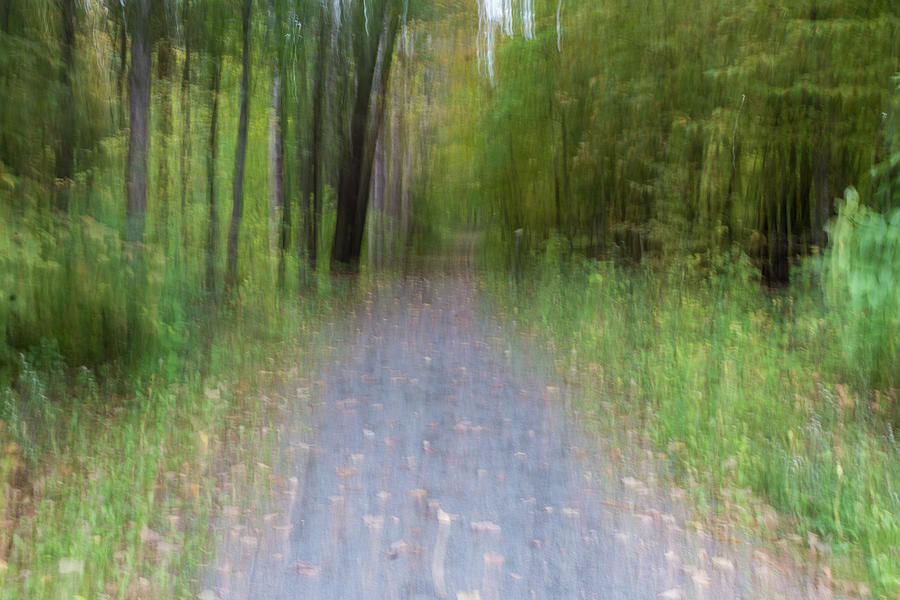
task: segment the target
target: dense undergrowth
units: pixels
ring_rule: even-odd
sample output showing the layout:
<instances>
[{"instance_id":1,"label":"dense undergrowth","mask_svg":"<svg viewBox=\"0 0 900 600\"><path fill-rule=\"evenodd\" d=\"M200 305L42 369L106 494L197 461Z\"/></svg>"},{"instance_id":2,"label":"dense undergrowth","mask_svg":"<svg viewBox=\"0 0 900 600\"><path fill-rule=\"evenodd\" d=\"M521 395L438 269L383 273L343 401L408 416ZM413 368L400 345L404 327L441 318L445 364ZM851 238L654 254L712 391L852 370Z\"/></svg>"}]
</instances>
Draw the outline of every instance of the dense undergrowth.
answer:
<instances>
[{"instance_id":1,"label":"dense undergrowth","mask_svg":"<svg viewBox=\"0 0 900 600\"><path fill-rule=\"evenodd\" d=\"M622 428L623 418L644 432L658 452L663 453L680 485L692 491L702 510L721 511L733 507L746 516L752 499L762 499L783 515L775 530L761 532L766 536L807 540L809 531L833 550L835 577L868 579L876 596L895 598L900 589L900 459L894 429L900 421L897 382L887 366L897 364L896 346L876 346L885 338L869 336L880 328L896 332L896 319L880 305L877 309L848 301L849 290L834 265L824 270L831 294L823 294L821 261L810 261L789 289L769 290L759 285L759 272L739 249L714 258L681 258L664 267L623 267L612 263L563 258L559 244L553 241L516 282L505 274L491 279L494 295L517 322L553 343L560 364L583 391L583 407L609 429ZM829 252L828 260L839 261L841 257Z\"/></svg>"},{"instance_id":2,"label":"dense undergrowth","mask_svg":"<svg viewBox=\"0 0 900 600\"><path fill-rule=\"evenodd\" d=\"M319 292L310 294L305 301L276 301L274 306L251 297L233 303L223 315L183 322L203 341L194 347L149 352L140 362L104 364L101 377L88 367L69 368L55 341L44 339L27 351L19 353L14 374L0 391L0 510L0 599L35 598L194 598L203 587L204 569L215 549L211 525L225 505L240 504L239 495L282 487L270 466L279 446L278 418L304 400L285 391L310 372L298 372L298 364L308 369L325 345L316 341L336 305L337 295L325 281ZM191 339L191 332L171 330L172 339Z\"/></svg>"}]
</instances>

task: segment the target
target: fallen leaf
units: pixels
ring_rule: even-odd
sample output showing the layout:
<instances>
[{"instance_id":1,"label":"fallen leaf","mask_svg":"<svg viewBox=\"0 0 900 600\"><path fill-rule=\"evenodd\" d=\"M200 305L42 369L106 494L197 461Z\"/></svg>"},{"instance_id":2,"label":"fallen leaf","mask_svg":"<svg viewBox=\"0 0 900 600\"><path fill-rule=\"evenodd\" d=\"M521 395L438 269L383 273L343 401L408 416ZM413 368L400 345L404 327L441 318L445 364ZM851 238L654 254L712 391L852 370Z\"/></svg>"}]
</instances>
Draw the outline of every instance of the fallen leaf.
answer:
<instances>
[{"instance_id":1,"label":"fallen leaf","mask_svg":"<svg viewBox=\"0 0 900 600\"><path fill-rule=\"evenodd\" d=\"M625 487L629 489L634 489L643 486L643 483L639 480L629 476L622 479L622 482Z\"/></svg>"},{"instance_id":2,"label":"fallen leaf","mask_svg":"<svg viewBox=\"0 0 900 600\"><path fill-rule=\"evenodd\" d=\"M299 560L293 565L297 573L302 576L311 578L319 575L321 571L321 566L313 565L305 561Z\"/></svg>"},{"instance_id":3,"label":"fallen leaf","mask_svg":"<svg viewBox=\"0 0 900 600\"><path fill-rule=\"evenodd\" d=\"M209 589L205 589L197 595L198 600L218 600L218 596L213 591Z\"/></svg>"},{"instance_id":4,"label":"fallen leaf","mask_svg":"<svg viewBox=\"0 0 900 600\"><path fill-rule=\"evenodd\" d=\"M705 570L697 569L691 576L693 583L699 588L707 587L710 583L710 580Z\"/></svg>"},{"instance_id":5,"label":"fallen leaf","mask_svg":"<svg viewBox=\"0 0 900 600\"><path fill-rule=\"evenodd\" d=\"M733 573L735 569L734 564L728 558L719 556L714 556L711 560L714 567L721 571L729 573Z\"/></svg>"},{"instance_id":6,"label":"fallen leaf","mask_svg":"<svg viewBox=\"0 0 900 600\"><path fill-rule=\"evenodd\" d=\"M500 526L492 522L488 521L475 521L471 523L471 529L476 532L480 532L499 533L501 530Z\"/></svg>"},{"instance_id":7,"label":"fallen leaf","mask_svg":"<svg viewBox=\"0 0 900 600\"><path fill-rule=\"evenodd\" d=\"M59 560L58 567L58 571L60 575L75 574L79 574L83 571L84 565L84 561L82 560L71 558L63 558Z\"/></svg>"}]
</instances>

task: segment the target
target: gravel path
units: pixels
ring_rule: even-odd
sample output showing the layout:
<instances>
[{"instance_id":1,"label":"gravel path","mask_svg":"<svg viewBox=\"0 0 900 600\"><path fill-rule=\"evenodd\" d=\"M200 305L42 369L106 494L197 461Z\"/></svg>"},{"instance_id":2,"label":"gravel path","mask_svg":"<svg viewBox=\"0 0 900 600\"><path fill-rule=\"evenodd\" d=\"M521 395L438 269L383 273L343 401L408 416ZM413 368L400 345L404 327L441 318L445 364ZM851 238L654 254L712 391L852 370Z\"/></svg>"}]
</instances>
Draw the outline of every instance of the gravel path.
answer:
<instances>
[{"instance_id":1,"label":"gravel path","mask_svg":"<svg viewBox=\"0 0 900 600\"><path fill-rule=\"evenodd\" d=\"M482 318L474 306L474 285L464 274L433 279L411 278L381 288L358 314L355 335L345 343L325 381L322 402L313 409L312 435L304 465L288 492L283 517L271 516L251 537L236 535L224 540L209 582L208 597L223 599L528 599L829 598L826 581L788 572L767 554L731 536L709 536L689 529L679 505L638 477L621 474L580 431L567 407L564 394L504 343L498 325Z\"/></svg>"}]
</instances>

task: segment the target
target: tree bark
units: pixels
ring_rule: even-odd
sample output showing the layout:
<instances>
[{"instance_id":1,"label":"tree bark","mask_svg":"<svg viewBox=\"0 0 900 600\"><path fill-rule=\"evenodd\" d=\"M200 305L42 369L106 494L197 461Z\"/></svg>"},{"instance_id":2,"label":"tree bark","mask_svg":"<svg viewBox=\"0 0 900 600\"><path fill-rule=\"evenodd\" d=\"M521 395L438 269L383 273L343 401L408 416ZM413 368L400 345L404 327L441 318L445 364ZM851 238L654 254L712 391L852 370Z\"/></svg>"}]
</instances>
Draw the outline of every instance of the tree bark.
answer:
<instances>
[{"instance_id":1,"label":"tree bark","mask_svg":"<svg viewBox=\"0 0 900 600\"><path fill-rule=\"evenodd\" d=\"M207 152L207 172L208 214L206 256L206 290L208 298L214 298L216 294L216 283L215 270L218 243L218 218L216 204L215 177L216 173L218 149L217 132L219 90L221 75L221 68L219 64L219 57L213 56L211 60L211 77L212 101L209 136L209 144Z\"/></svg>"},{"instance_id":2,"label":"tree bark","mask_svg":"<svg viewBox=\"0 0 900 600\"><path fill-rule=\"evenodd\" d=\"M141 242L144 230L147 205L146 193L147 183L148 128L150 112L150 51L149 28L151 0L134 0L135 9L130 21L132 30L131 38L131 63L129 73L129 122L130 126L128 151L127 212L127 223L126 240L133 243Z\"/></svg>"},{"instance_id":3,"label":"tree bark","mask_svg":"<svg viewBox=\"0 0 900 600\"><path fill-rule=\"evenodd\" d=\"M169 238L168 234L170 205L169 190L169 169L168 142L172 131L171 120L172 107L171 102L172 89L171 72L172 55L171 44L169 38L163 38L159 43L157 49L157 88L159 95L159 138L160 150L158 156L157 198L159 203L159 236L163 250L167 250Z\"/></svg>"},{"instance_id":4,"label":"tree bark","mask_svg":"<svg viewBox=\"0 0 900 600\"><path fill-rule=\"evenodd\" d=\"M332 248L332 270L353 273L358 271L369 197L375 145L384 112L383 96L389 74L399 22L398 16L388 10L389 14L384 15L384 24L373 51L370 41L358 34L354 44L356 63L359 67L357 86L351 117L350 137L345 143L338 188L338 200L334 240Z\"/></svg>"},{"instance_id":5,"label":"tree bark","mask_svg":"<svg viewBox=\"0 0 900 600\"><path fill-rule=\"evenodd\" d=\"M306 194L304 200L305 256L310 274L310 283L314 282L318 259L319 227L321 220L321 203L322 184L321 179L322 163L322 154L321 150L324 124L323 103L326 90L327 40L328 18L327 8L323 4L320 11L318 47L316 61L315 82L313 92L312 140L310 162L309 168L304 164L300 153L300 170L311 168L310 186L312 194Z\"/></svg>"},{"instance_id":6,"label":"tree bark","mask_svg":"<svg viewBox=\"0 0 900 600\"><path fill-rule=\"evenodd\" d=\"M283 290L285 283L286 255L288 247L288 239L290 228L290 203L286 201L284 185L284 173L283 164L284 150L283 127L283 94L280 75L280 63L275 68L275 75L273 79L273 101L270 128L270 202L274 219L274 228L277 233L276 242L278 257L278 288Z\"/></svg>"},{"instance_id":7,"label":"tree bark","mask_svg":"<svg viewBox=\"0 0 900 600\"><path fill-rule=\"evenodd\" d=\"M125 97L124 93L125 83L126 68L128 56L127 53L128 49L127 30L125 11L123 7L122 16L122 21L119 32L119 65L117 77L118 109L118 127L123 128L125 124Z\"/></svg>"},{"instance_id":8,"label":"tree bark","mask_svg":"<svg viewBox=\"0 0 900 600\"><path fill-rule=\"evenodd\" d=\"M181 216L181 238L180 242L183 250L186 249L188 241L186 212L187 210L188 188L191 172L191 99L190 95L191 75L191 49L192 42L190 13L191 5L191 0L185 0L183 17L185 54L181 83L182 131L182 138L180 164L181 170L180 212Z\"/></svg>"},{"instance_id":9,"label":"tree bark","mask_svg":"<svg viewBox=\"0 0 900 600\"><path fill-rule=\"evenodd\" d=\"M9 33L9 23L10 5L12 0L0 0L0 30L4 33Z\"/></svg>"},{"instance_id":10,"label":"tree bark","mask_svg":"<svg viewBox=\"0 0 900 600\"><path fill-rule=\"evenodd\" d=\"M54 208L63 213L68 212L69 192L74 175L75 120L71 114L74 98L72 76L74 65L75 27L75 7L74 0L62 0L63 33L62 46L62 63L60 69L60 89L58 114L60 127L58 140L55 146L55 174L56 184L54 192Z\"/></svg>"},{"instance_id":11,"label":"tree bark","mask_svg":"<svg viewBox=\"0 0 900 600\"><path fill-rule=\"evenodd\" d=\"M242 73L240 99L240 111L235 156L235 170L233 184L233 203L231 220L228 239L226 277L225 283L227 292L233 292L237 283L239 236L243 212L243 186L249 113L250 46L250 20L252 4L252 0L244 0L242 12L242 29L243 37L242 60Z\"/></svg>"},{"instance_id":12,"label":"tree bark","mask_svg":"<svg viewBox=\"0 0 900 600\"><path fill-rule=\"evenodd\" d=\"M370 217L370 233L371 237L369 241L370 255L369 260L375 269L382 269L384 265L385 245L386 241L385 236L386 206L385 192L386 188L385 179L385 157L383 135L379 135L376 141L376 146L374 155L373 180L371 191L371 207L374 213Z\"/></svg>"}]
</instances>

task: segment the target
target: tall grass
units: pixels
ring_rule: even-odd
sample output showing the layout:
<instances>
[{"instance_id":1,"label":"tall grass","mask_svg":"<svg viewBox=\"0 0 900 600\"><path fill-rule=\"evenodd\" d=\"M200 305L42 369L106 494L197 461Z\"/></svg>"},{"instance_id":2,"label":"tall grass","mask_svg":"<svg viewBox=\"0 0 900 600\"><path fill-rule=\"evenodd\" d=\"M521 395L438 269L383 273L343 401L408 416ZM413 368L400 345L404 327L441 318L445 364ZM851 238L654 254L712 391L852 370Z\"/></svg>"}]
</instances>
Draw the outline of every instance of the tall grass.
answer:
<instances>
[{"instance_id":1,"label":"tall grass","mask_svg":"<svg viewBox=\"0 0 900 600\"><path fill-rule=\"evenodd\" d=\"M41 210L42 188L24 179L14 181L0 206L0 393L0 600L26 598L193 598L200 591L202 571L212 549L210 518L237 493L228 462L245 464L244 484L270 486L272 473L253 466L268 463L278 444L274 421L287 400L277 393L285 380L306 376L319 345L316 330L343 298L326 282L300 297L297 277L289 278L287 290L277 290L275 263L265 242L266 212L248 209L241 251L242 280L233 298L211 298L204 292L204 222L189 221L186 247L165 244L151 228L157 214L147 215L151 226L139 265L146 276L137 288L130 270L136 265L121 237L120 177L108 172L76 189L70 216ZM169 222L170 236L179 233L181 215ZM137 322L129 322L128 301L136 304Z\"/></svg>"},{"instance_id":2,"label":"tall grass","mask_svg":"<svg viewBox=\"0 0 900 600\"><path fill-rule=\"evenodd\" d=\"M710 261L699 257L677 261L664 269L624 268L613 263L563 260L554 242L530 272L511 288L506 277L492 280L496 297L516 307L517 320L551 339L567 372L577 372L577 383L586 387L582 407L613 428L627 415L667 457L678 480L693 491L701 507L719 508L750 491L787 516L773 536L815 533L830 543L840 561L852 565L855 556L863 558L875 591L893 598L900 590L900 459L891 420L897 390L863 388L853 376L843 344L847 329L840 312L827 309L811 268L789 291L767 291L758 285L758 272L738 250Z\"/></svg>"},{"instance_id":3,"label":"tall grass","mask_svg":"<svg viewBox=\"0 0 900 600\"><path fill-rule=\"evenodd\" d=\"M280 413L297 398L278 395L284 381L300 378L296 364L314 364L316 329L333 304L323 297L317 304L284 303L280 308L277 328L256 309L222 320L211 341L208 355L182 361L174 371L161 358L157 366L99 379L86 367L73 371L66 368L56 345L47 341L19 357L21 370L13 385L0 390L0 477L5 484L0 497L0 599L37 598L193 598L202 588L203 565L208 564L212 550L211 517L225 505L239 502L233 496L242 485L271 487L272 471L254 465L270 464L279 443L276 422ZM229 464L244 464L243 482L236 486Z\"/></svg>"}]
</instances>

